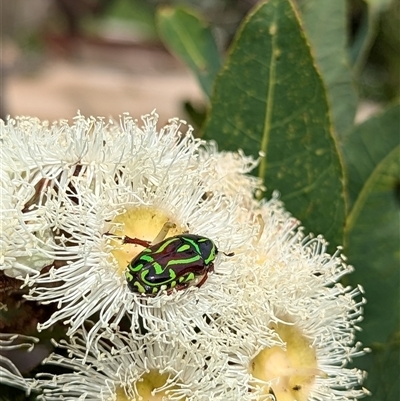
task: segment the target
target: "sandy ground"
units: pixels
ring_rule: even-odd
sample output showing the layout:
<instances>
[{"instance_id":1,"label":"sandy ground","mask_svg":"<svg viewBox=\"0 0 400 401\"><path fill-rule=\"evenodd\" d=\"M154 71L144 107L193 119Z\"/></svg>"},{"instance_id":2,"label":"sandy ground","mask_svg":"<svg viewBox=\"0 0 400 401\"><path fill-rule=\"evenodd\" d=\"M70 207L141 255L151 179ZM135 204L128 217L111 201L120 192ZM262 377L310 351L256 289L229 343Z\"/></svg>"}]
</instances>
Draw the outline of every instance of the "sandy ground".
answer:
<instances>
[{"instance_id":1,"label":"sandy ground","mask_svg":"<svg viewBox=\"0 0 400 401\"><path fill-rule=\"evenodd\" d=\"M205 98L194 76L185 66L160 47L152 46L129 45L79 40L73 43L50 43L47 51L38 58L27 57L20 53L16 56L4 57L14 61L7 61L2 88L3 103L2 110L11 116L24 115L52 121L58 119L71 119L79 110L84 115L100 116L117 118L122 113L129 112L135 119L156 109L160 117L160 122L164 123L171 117L189 119L181 104L188 99L195 104L205 104ZM360 106L356 118L358 124L380 110L379 104L364 102ZM6 46L2 46L2 56L7 56Z\"/></svg>"},{"instance_id":2,"label":"sandy ground","mask_svg":"<svg viewBox=\"0 0 400 401\"><path fill-rule=\"evenodd\" d=\"M62 118L69 119L76 115L78 109L84 115L112 117L117 118L122 112L128 112L137 119L156 108L162 122L172 117L187 118L182 106L182 101L189 100L200 104L203 100L203 95L194 77L188 69L161 48L150 48L134 46L116 46L99 44L77 43L69 50L67 55L53 54L43 56L35 67L25 60L25 65L17 62L8 71L3 91L6 113L12 116L23 115L35 116L41 119L53 120Z\"/></svg>"}]
</instances>

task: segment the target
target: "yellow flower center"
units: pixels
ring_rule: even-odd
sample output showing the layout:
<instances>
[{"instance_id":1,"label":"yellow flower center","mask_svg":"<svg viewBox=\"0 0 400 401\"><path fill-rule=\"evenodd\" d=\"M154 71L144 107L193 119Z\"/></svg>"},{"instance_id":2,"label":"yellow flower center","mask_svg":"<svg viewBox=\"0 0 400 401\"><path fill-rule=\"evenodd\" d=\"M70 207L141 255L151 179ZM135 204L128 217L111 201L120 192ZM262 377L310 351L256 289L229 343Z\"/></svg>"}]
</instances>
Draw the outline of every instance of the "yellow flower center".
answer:
<instances>
[{"instance_id":1,"label":"yellow flower center","mask_svg":"<svg viewBox=\"0 0 400 401\"><path fill-rule=\"evenodd\" d=\"M168 383L169 379L169 374L167 373L162 374L157 371L151 371L143 375L139 381L135 385L138 397L134 397L128 396L123 388L118 388L116 392L116 401L165 401L171 399L168 395L172 390L179 389L179 386L175 384L171 385ZM184 401L186 397L178 398L174 397L174 400Z\"/></svg>"},{"instance_id":2,"label":"yellow flower center","mask_svg":"<svg viewBox=\"0 0 400 401\"><path fill-rule=\"evenodd\" d=\"M316 354L310 343L295 326L281 324L277 324L272 327L279 335L282 340L286 343L286 350L278 346L262 350L251 362L249 372L256 378L265 381L271 381L271 386L266 385L263 394L273 394L278 401L307 401L312 386L316 376L321 376L326 377L325 373L318 369ZM260 386L260 383L253 382L253 386Z\"/></svg>"},{"instance_id":3,"label":"yellow flower center","mask_svg":"<svg viewBox=\"0 0 400 401\"><path fill-rule=\"evenodd\" d=\"M130 209L116 216L112 221L114 228L111 233L113 235L111 244L115 247L111 252L118 264L118 272L123 275L127 266L133 258L137 256L145 248L141 245L129 243L123 243L123 239L126 237L133 239L137 239L151 243L155 240L158 242L162 241L165 237L175 236L184 232L183 228L173 223L169 217L164 213L158 210L151 208L137 208ZM168 227L167 222L172 223Z\"/></svg>"},{"instance_id":4,"label":"yellow flower center","mask_svg":"<svg viewBox=\"0 0 400 401\"><path fill-rule=\"evenodd\" d=\"M130 397L129 398L122 387L118 387L116 391L115 398L113 398L117 401L132 401Z\"/></svg>"}]
</instances>

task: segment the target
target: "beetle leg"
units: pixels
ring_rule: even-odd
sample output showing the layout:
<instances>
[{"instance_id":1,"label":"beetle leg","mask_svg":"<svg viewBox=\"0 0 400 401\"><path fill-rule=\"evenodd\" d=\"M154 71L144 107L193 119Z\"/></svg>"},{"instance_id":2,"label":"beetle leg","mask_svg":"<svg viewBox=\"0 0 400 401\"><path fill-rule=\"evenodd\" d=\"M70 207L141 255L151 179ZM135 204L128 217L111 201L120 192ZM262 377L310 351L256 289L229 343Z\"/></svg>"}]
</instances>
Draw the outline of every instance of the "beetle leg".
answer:
<instances>
[{"instance_id":1,"label":"beetle leg","mask_svg":"<svg viewBox=\"0 0 400 401\"><path fill-rule=\"evenodd\" d=\"M133 238L126 236L124 236L123 241L122 239L123 244L134 244L142 246L146 248L148 248L150 245L150 241L142 240L138 238Z\"/></svg>"},{"instance_id":2,"label":"beetle leg","mask_svg":"<svg viewBox=\"0 0 400 401\"><path fill-rule=\"evenodd\" d=\"M200 275L196 278L201 280L196 284L193 284L193 280L189 281L190 282L179 283L174 287L168 290L170 291L166 292L169 293L173 291L171 290L183 290L188 288L192 286L201 287L207 279L208 275L208 273L213 271L213 266L204 271L203 275Z\"/></svg>"},{"instance_id":3,"label":"beetle leg","mask_svg":"<svg viewBox=\"0 0 400 401\"><path fill-rule=\"evenodd\" d=\"M203 285L207 278L207 274L206 272L202 278L201 278L200 282L194 285L192 282L180 283L178 284L174 287L167 290L167 294L171 293L174 290L180 291L188 288L192 286L194 286L199 287Z\"/></svg>"},{"instance_id":4,"label":"beetle leg","mask_svg":"<svg viewBox=\"0 0 400 401\"><path fill-rule=\"evenodd\" d=\"M210 273L214 272L214 266L215 265L211 264L205 270L204 274L199 283L196 284L196 287L201 287L207 279L208 277L208 273Z\"/></svg>"},{"instance_id":5,"label":"beetle leg","mask_svg":"<svg viewBox=\"0 0 400 401\"><path fill-rule=\"evenodd\" d=\"M112 236L117 239L122 240L122 243L125 244L132 244L139 245L145 248L147 248L149 247L151 243L150 241L142 240L138 238L132 238L127 236L119 237L115 237L115 235L111 233L107 232L102 235L108 236Z\"/></svg>"},{"instance_id":6,"label":"beetle leg","mask_svg":"<svg viewBox=\"0 0 400 401\"><path fill-rule=\"evenodd\" d=\"M208 272L205 272L205 273L203 277L199 283L197 285L196 283L196 287L200 288L204 283L206 281L208 276Z\"/></svg>"},{"instance_id":7,"label":"beetle leg","mask_svg":"<svg viewBox=\"0 0 400 401\"><path fill-rule=\"evenodd\" d=\"M166 222L163 226L158 234L154 240L152 241L143 240L138 238L132 238L128 236L124 236L122 240L123 245L124 244L132 244L139 245L145 248L147 248L164 240L164 239L168 233L169 230L176 227L176 223ZM111 235L113 234L107 233L104 234L107 235Z\"/></svg>"}]
</instances>

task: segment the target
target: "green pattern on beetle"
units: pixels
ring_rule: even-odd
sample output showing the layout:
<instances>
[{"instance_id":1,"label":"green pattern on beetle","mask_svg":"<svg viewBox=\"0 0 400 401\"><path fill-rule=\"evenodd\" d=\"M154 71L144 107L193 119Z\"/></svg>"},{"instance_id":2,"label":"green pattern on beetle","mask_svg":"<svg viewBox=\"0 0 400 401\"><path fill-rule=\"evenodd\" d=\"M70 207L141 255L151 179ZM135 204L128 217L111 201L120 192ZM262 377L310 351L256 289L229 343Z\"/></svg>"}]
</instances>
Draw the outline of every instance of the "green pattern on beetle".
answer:
<instances>
[{"instance_id":1,"label":"green pattern on beetle","mask_svg":"<svg viewBox=\"0 0 400 401\"><path fill-rule=\"evenodd\" d=\"M182 234L164 240L157 244L149 246L146 248L131 261L127 267L126 277L130 291L146 295L154 295L163 290L169 292L173 289L180 290L194 285L198 287L204 284L209 273L213 272L214 268L214 262L218 251L213 241L208 238L192 234ZM132 239L126 239L125 243L139 243Z\"/></svg>"}]
</instances>

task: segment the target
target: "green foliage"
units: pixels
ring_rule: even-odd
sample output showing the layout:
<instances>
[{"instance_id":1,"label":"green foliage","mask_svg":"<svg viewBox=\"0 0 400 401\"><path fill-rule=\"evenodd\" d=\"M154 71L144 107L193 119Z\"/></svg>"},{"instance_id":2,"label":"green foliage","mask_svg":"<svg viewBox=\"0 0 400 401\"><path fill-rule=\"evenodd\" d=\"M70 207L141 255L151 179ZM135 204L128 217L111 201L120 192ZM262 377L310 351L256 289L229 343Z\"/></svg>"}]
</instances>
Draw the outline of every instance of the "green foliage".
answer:
<instances>
[{"instance_id":1,"label":"green foliage","mask_svg":"<svg viewBox=\"0 0 400 401\"><path fill-rule=\"evenodd\" d=\"M366 1L370 6L378 11L380 11L385 8L386 8L391 4L392 0L366 0Z\"/></svg>"},{"instance_id":2,"label":"green foliage","mask_svg":"<svg viewBox=\"0 0 400 401\"><path fill-rule=\"evenodd\" d=\"M385 343L374 344L370 353L362 358L357 363L358 367L368 372L367 378L364 384L373 394L372 400L387 401L398 400L400 396L400 382L399 378L400 364L399 351L400 353L400 331L398 331Z\"/></svg>"},{"instance_id":3,"label":"green foliage","mask_svg":"<svg viewBox=\"0 0 400 401\"><path fill-rule=\"evenodd\" d=\"M204 20L199 16L182 8L177 8L165 7L160 9L157 20L159 31L166 45L174 51L194 72L205 93L210 97L213 82L221 66L220 56L214 38Z\"/></svg>"},{"instance_id":4,"label":"green foliage","mask_svg":"<svg viewBox=\"0 0 400 401\"><path fill-rule=\"evenodd\" d=\"M307 0L299 2L299 6L305 31L309 39L311 45L311 49L315 56L315 61L323 76L327 90L327 94L331 109L332 119L336 134L341 137L352 127L355 115L358 100L348 58L346 29L347 23L346 0Z\"/></svg>"},{"instance_id":5,"label":"green foliage","mask_svg":"<svg viewBox=\"0 0 400 401\"><path fill-rule=\"evenodd\" d=\"M357 268L351 279L352 283L362 282L369 300L365 308L365 321L362 325L365 329L360 336L368 346L376 342L385 342L388 338L399 326L399 315L393 312L399 310L400 302L398 291L400 287L400 259L398 238L400 217L399 200L394 196L396 188L399 184L400 168L400 146L397 146L384 157L376 166L366 181L347 219L346 236L347 254L350 260Z\"/></svg>"},{"instance_id":6,"label":"green foliage","mask_svg":"<svg viewBox=\"0 0 400 401\"><path fill-rule=\"evenodd\" d=\"M342 170L332 134L326 95L323 83L314 65L307 41L291 4L285 1L273 0L261 5L245 20L233 44L223 69L217 79L211 101L212 106L204 129L204 139L214 138L228 150L243 149L245 153L257 157L261 149L264 155L261 161L258 172L268 190L267 197L275 188L279 190L287 208L311 230L318 233L322 231L333 244L338 245L342 242L342 231L344 223L344 206ZM326 207L326 199L330 199L329 208Z\"/></svg>"},{"instance_id":7,"label":"green foliage","mask_svg":"<svg viewBox=\"0 0 400 401\"><path fill-rule=\"evenodd\" d=\"M376 168L382 161L399 143L400 104L389 105L386 110L379 115L371 118L362 124L356 126L344 139L342 143L342 150L348 178L348 190L347 192L351 208L359 196L361 191Z\"/></svg>"},{"instance_id":8,"label":"green foliage","mask_svg":"<svg viewBox=\"0 0 400 401\"><path fill-rule=\"evenodd\" d=\"M220 63L211 35L201 18L179 9L168 9L170 30L175 26L180 33L173 35L165 28L160 30L161 36L171 50L181 57L200 79L201 64L208 74L202 85L206 94L212 93L203 130L203 138L216 140L222 150L243 149L245 153L258 157L260 150L264 156L256 172L268 190L264 195L268 198L273 190L279 191L288 210L302 221L307 231L323 234L334 246L343 243L350 263L355 266L355 272L346 281L353 286L362 284L367 301L360 340L373 351L355 363L370 374L364 385L372 391L374 401L399 399L399 347L400 229L400 106L398 102L388 106L378 115L359 125L353 123L360 96L355 89L377 34L378 21L391 4L391 0L368 0L351 43L347 30L348 12L345 1L313 0L270 0L259 5L243 20L215 81L216 67ZM159 21L168 19L164 11L159 11Z\"/></svg>"},{"instance_id":9,"label":"green foliage","mask_svg":"<svg viewBox=\"0 0 400 401\"><path fill-rule=\"evenodd\" d=\"M383 13L379 13L376 24L376 33L374 43L371 44L371 49L368 55L368 61L360 77L360 92L361 96L381 101L395 101L400 95L400 37L399 33L400 21L400 1L394 1Z\"/></svg>"},{"instance_id":10,"label":"green foliage","mask_svg":"<svg viewBox=\"0 0 400 401\"><path fill-rule=\"evenodd\" d=\"M124 20L139 21L143 24L145 24L155 30L154 11L154 7L149 3L138 0L115 0L111 2L107 15L108 17L112 17Z\"/></svg>"},{"instance_id":11,"label":"green foliage","mask_svg":"<svg viewBox=\"0 0 400 401\"><path fill-rule=\"evenodd\" d=\"M399 135L400 105L396 104L387 108L385 112L355 128L343 146L349 179L349 193L352 203L352 207L348 216L345 233L346 252L350 261L356 268L350 279L350 284L355 285L360 282L364 288L367 300L364 310L364 321L360 324L363 330L358 337L364 344L370 346L373 351L362 362L362 367L368 371L369 375L365 384L374 394L374 400L391 400L400 398L399 379L399 359L392 355L398 355L400 324L398 311L400 306L399 290L400 286L400 255L399 248L400 216L400 154Z\"/></svg>"},{"instance_id":12,"label":"green foliage","mask_svg":"<svg viewBox=\"0 0 400 401\"><path fill-rule=\"evenodd\" d=\"M365 65L367 57L376 37L378 30L379 19L382 12L389 8L393 0L365 0L367 8L363 14L360 27L357 32L351 48L351 58L355 73L359 74Z\"/></svg>"}]
</instances>

